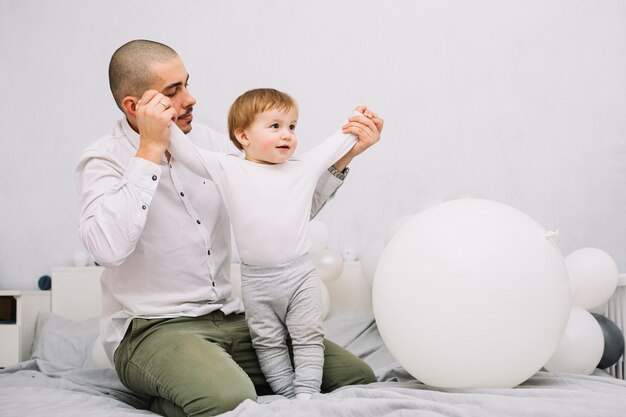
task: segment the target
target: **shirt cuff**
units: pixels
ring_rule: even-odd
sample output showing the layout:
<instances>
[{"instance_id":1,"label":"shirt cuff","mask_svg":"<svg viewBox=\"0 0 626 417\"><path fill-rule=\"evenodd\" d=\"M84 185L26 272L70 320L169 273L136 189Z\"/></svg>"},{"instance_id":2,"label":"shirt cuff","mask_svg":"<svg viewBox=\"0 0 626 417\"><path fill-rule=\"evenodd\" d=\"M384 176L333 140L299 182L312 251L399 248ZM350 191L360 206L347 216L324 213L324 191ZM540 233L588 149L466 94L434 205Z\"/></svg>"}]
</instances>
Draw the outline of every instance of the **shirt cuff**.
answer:
<instances>
[{"instance_id":1,"label":"shirt cuff","mask_svg":"<svg viewBox=\"0 0 626 417\"><path fill-rule=\"evenodd\" d=\"M161 174L161 170L159 165L142 158L135 157L130 160L125 176L128 183L150 192L152 193L156 190Z\"/></svg>"},{"instance_id":2,"label":"shirt cuff","mask_svg":"<svg viewBox=\"0 0 626 417\"><path fill-rule=\"evenodd\" d=\"M333 196L337 190L343 183L343 181L332 174L327 170L322 173L318 181L316 189L316 193L320 196L327 199Z\"/></svg>"},{"instance_id":3,"label":"shirt cuff","mask_svg":"<svg viewBox=\"0 0 626 417\"><path fill-rule=\"evenodd\" d=\"M346 178L350 170L347 166L343 171L339 171L333 164L329 169L328 167L328 172L330 173L337 178L342 181Z\"/></svg>"}]
</instances>

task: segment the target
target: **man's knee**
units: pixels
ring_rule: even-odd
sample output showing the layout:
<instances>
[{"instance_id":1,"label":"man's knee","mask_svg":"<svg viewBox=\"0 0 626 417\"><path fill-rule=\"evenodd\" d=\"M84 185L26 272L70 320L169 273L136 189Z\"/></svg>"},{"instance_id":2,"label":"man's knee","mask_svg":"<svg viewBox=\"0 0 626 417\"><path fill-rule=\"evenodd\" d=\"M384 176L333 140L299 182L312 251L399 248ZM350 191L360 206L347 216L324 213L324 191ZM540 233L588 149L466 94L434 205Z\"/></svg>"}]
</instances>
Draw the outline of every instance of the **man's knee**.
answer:
<instances>
[{"instance_id":1,"label":"man's knee","mask_svg":"<svg viewBox=\"0 0 626 417\"><path fill-rule=\"evenodd\" d=\"M365 362L361 362L359 365L355 366L354 381L348 384L350 385L367 384L372 383L377 381L376 377L371 367Z\"/></svg>"},{"instance_id":2,"label":"man's knee","mask_svg":"<svg viewBox=\"0 0 626 417\"><path fill-rule=\"evenodd\" d=\"M116 367L124 384L135 392L155 397L161 397L165 401L156 401L152 406L158 409L158 413L169 417L181 415L170 410L180 409L186 416L212 416L231 410L247 399L256 399L255 387L249 377L224 349L218 344L207 341L192 332L178 332L162 333L151 338L150 343L145 342L135 350L132 358L122 358L123 354L118 355Z\"/></svg>"}]
</instances>

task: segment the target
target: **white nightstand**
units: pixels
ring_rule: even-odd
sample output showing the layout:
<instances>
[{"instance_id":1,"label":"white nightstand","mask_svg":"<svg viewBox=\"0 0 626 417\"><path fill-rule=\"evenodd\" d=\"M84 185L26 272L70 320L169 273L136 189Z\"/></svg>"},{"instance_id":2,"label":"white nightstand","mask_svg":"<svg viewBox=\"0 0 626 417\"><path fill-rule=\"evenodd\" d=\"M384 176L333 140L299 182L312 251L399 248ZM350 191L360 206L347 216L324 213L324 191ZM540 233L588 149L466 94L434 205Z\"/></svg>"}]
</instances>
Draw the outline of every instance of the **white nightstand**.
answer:
<instances>
[{"instance_id":1,"label":"white nightstand","mask_svg":"<svg viewBox=\"0 0 626 417\"><path fill-rule=\"evenodd\" d=\"M0 367L5 367L29 359L33 340L38 311L50 311L50 291L28 290L0 290Z\"/></svg>"}]
</instances>

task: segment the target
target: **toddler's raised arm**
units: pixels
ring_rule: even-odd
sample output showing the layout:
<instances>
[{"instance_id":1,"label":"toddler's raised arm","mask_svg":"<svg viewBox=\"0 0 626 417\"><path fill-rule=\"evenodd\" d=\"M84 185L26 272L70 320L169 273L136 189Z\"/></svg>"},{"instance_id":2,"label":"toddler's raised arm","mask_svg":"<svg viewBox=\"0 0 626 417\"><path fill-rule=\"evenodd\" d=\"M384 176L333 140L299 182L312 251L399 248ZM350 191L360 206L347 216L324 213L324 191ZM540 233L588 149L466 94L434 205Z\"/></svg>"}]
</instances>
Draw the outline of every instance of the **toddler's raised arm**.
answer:
<instances>
[{"instance_id":1,"label":"toddler's raised arm","mask_svg":"<svg viewBox=\"0 0 626 417\"><path fill-rule=\"evenodd\" d=\"M170 141L168 149L173 158L194 173L202 177L208 178L214 181L219 177L221 170L216 157L216 153L203 149L195 145L173 122L170 128Z\"/></svg>"}]
</instances>

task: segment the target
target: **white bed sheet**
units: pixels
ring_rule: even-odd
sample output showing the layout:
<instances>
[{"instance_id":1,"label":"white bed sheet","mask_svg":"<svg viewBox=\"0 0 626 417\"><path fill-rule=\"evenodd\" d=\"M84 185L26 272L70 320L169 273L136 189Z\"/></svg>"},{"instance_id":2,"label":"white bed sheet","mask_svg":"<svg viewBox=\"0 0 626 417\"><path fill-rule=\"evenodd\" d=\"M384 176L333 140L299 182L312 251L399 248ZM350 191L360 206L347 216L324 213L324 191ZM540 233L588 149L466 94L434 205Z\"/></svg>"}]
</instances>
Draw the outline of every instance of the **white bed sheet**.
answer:
<instances>
[{"instance_id":1,"label":"white bed sheet","mask_svg":"<svg viewBox=\"0 0 626 417\"><path fill-rule=\"evenodd\" d=\"M366 360L375 371L379 382L370 385L346 387L329 394L318 394L308 401L289 400L276 396L261 397L258 403L247 401L221 417L308 416L452 416L477 417L506 416L517 417L626 416L626 382L615 378L600 370L589 376L540 372L518 387L511 389L454 390L428 387L414 380L392 357L382 342L371 313L351 313L337 314L326 322L327 336ZM112 369L92 369L87 361L81 369L66 369L58 364L47 363L45 358L36 358L0 372L0 417L120 416L155 415L145 410L148 400L132 394L120 383Z\"/></svg>"}]
</instances>

